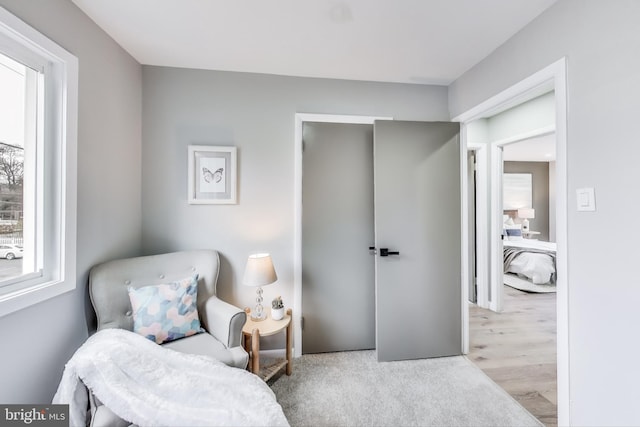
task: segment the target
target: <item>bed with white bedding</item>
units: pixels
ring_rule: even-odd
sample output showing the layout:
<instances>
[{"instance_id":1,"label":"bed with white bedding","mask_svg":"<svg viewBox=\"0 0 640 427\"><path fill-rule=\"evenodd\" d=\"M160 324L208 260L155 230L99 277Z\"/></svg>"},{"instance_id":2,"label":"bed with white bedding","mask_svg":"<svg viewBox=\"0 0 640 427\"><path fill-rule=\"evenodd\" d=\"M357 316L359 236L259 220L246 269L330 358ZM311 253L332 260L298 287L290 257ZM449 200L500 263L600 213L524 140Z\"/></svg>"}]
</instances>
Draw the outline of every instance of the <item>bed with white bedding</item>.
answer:
<instances>
[{"instance_id":1,"label":"bed with white bedding","mask_svg":"<svg viewBox=\"0 0 640 427\"><path fill-rule=\"evenodd\" d=\"M88 390L122 421L122 425L157 426L289 426L288 422L273 392L266 383L257 376L243 369L231 367L209 356L182 353L160 345L136 333L124 329L106 328L95 333L78 349L66 365L53 404L69 404L69 424L73 426L87 426ZM90 421L91 426L104 425L93 416Z\"/></svg>"},{"instance_id":2,"label":"bed with white bedding","mask_svg":"<svg viewBox=\"0 0 640 427\"><path fill-rule=\"evenodd\" d=\"M535 285L548 285L555 286L556 276L556 243L527 239L522 239L512 240L510 239L503 241L504 263L504 273L512 273L521 278L525 278L530 281Z\"/></svg>"}]
</instances>

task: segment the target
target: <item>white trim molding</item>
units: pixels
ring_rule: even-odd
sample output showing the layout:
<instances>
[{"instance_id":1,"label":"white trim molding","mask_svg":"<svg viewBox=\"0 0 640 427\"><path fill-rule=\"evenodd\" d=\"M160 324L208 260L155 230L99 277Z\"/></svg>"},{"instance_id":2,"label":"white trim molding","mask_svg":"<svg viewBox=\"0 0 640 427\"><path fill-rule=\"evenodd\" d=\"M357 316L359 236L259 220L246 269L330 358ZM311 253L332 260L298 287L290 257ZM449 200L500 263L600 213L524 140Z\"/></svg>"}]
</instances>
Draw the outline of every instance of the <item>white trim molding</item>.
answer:
<instances>
[{"instance_id":1,"label":"white trim molding","mask_svg":"<svg viewBox=\"0 0 640 427\"><path fill-rule=\"evenodd\" d=\"M488 252L489 230L487 226L488 217L486 209L476 209L476 223L481 225L475 228L476 234L476 248L481 248L480 250L476 249L476 286L477 290L476 295L476 305L483 308L489 308L488 288L489 284ZM467 140L467 151L475 151L476 155L476 165L477 171L484 171L488 170L488 145L483 143L469 143ZM489 193L487 173L476 173L476 200L487 200ZM463 130L467 126L462 124ZM467 193L464 200L468 200Z\"/></svg>"},{"instance_id":2,"label":"white trim molding","mask_svg":"<svg viewBox=\"0 0 640 427\"><path fill-rule=\"evenodd\" d=\"M502 188L503 166L503 146L496 144L490 144L490 162L489 166L490 182L489 215L490 219L489 248L489 254L488 259L490 260L489 285L491 292L489 308L495 312L501 312L503 295L502 289L503 275L503 252L502 240L497 236L502 234L503 222L503 205ZM481 209L486 212L488 209Z\"/></svg>"}]
</instances>

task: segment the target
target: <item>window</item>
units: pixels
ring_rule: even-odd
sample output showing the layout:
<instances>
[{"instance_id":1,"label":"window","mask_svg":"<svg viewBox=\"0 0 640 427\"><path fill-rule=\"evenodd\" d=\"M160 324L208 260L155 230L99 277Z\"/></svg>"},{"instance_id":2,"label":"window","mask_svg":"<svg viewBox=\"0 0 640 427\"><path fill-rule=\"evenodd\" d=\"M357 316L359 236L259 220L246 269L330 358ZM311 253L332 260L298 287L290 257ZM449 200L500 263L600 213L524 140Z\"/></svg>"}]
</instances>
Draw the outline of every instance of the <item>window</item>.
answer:
<instances>
[{"instance_id":1,"label":"window","mask_svg":"<svg viewBox=\"0 0 640 427\"><path fill-rule=\"evenodd\" d=\"M60 294L75 288L76 188L77 70L77 58L5 10L0 7L0 126L0 316L4 315Z\"/></svg>"},{"instance_id":2,"label":"window","mask_svg":"<svg viewBox=\"0 0 640 427\"><path fill-rule=\"evenodd\" d=\"M37 176L35 165L36 151L35 136L41 134L37 112L42 101L42 74L0 53L0 91L3 95L0 100L0 286L8 284L24 275L36 273L39 269L36 260L37 243L33 232L39 216L33 210L34 204L32 200L37 192L32 183Z\"/></svg>"}]
</instances>

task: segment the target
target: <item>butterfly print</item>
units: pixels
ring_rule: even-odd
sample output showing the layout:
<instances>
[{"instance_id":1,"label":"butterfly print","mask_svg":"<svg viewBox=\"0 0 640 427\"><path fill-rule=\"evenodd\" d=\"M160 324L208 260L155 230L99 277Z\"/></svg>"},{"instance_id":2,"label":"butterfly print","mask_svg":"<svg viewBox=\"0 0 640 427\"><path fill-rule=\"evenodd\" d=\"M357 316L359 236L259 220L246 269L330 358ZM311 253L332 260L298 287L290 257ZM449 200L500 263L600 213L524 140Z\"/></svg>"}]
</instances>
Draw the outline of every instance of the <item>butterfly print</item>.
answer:
<instances>
[{"instance_id":1,"label":"butterfly print","mask_svg":"<svg viewBox=\"0 0 640 427\"><path fill-rule=\"evenodd\" d=\"M215 172L211 172L208 168L204 167L203 168L203 177L205 181L205 182L209 183L214 182L214 183L218 183L222 180L223 174L224 169L222 168L217 169Z\"/></svg>"}]
</instances>

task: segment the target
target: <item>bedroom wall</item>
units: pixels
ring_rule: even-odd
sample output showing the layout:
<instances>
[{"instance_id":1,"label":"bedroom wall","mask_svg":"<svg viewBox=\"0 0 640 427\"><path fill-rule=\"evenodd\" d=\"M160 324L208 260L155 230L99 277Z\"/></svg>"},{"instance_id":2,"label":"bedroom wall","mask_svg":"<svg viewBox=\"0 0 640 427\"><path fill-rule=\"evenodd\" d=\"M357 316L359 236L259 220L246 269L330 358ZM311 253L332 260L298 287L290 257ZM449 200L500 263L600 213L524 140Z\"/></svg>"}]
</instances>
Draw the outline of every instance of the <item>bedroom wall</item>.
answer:
<instances>
[{"instance_id":1,"label":"bedroom wall","mask_svg":"<svg viewBox=\"0 0 640 427\"><path fill-rule=\"evenodd\" d=\"M555 97L554 92L549 92L486 119L489 136L489 140L493 142L499 141L543 129L555 126Z\"/></svg>"},{"instance_id":2,"label":"bedroom wall","mask_svg":"<svg viewBox=\"0 0 640 427\"><path fill-rule=\"evenodd\" d=\"M504 111L487 118L481 118L470 123L467 127L467 143L480 143L485 144L489 142L497 142L533 132L537 130L549 128L555 126L555 96L553 91L537 97Z\"/></svg>"},{"instance_id":3,"label":"bedroom wall","mask_svg":"<svg viewBox=\"0 0 640 427\"><path fill-rule=\"evenodd\" d=\"M491 140L489 127L487 119L478 119L468 124L466 131L467 133L467 145L480 144L487 144Z\"/></svg>"},{"instance_id":4,"label":"bedroom wall","mask_svg":"<svg viewBox=\"0 0 640 427\"><path fill-rule=\"evenodd\" d=\"M503 168L504 173L532 173L532 206L535 210L535 218L529 220L529 227L531 231L538 231L542 234L532 237L540 240L549 241L549 162L533 162L505 161Z\"/></svg>"},{"instance_id":5,"label":"bedroom wall","mask_svg":"<svg viewBox=\"0 0 640 427\"><path fill-rule=\"evenodd\" d=\"M267 304L277 295L282 295L286 307L293 307L294 180L294 116L296 112L357 115L389 116L405 120L448 120L446 87L286 77L256 74L194 70L143 66L143 218L142 239L144 252L149 254L182 249L211 248L220 251L222 261L218 292L223 299L241 307L255 305L255 288L244 287L241 283L247 257L253 251L271 252L279 281L264 288L264 299ZM238 205L187 205L187 148L189 144L230 145L238 147ZM272 345L283 347L282 341Z\"/></svg>"},{"instance_id":6,"label":"bedroom wall","mask_svg":"<svg viewBox=\"0 0 640 427\"><path fill-rule=\"evenodd\" d=\"M1 5L78 57L79 61L79 79L77 231L77 286L76 290L0 318L2 350L0 354L0 403L47 403L51 401L66 362L86 338L94 322L87 291L88 272L91 266L104 260L137 254L140 250L141 230L140 177L141 145L141 66L68 0L0 0Z\"/></svg>"},{"instance_id":7,"label":"bedroom wall","mask_svg":"<svg viewBox=\"0 0 640 427\"><path fill-rule=\"evenodd\" d=\"M568 103L567 156L568 180L568 234L569 362L570 422L575 425L639 425L640 417L637 407L640 370L635 369L640 343L628 334L630 325L637 325L637 302L640 298L640 289L636 280L637 249L635 244L640 238L640 229L631 227L624 240L611 231L611 225L619 220L619 212L634 212L640 209L640 198L628 196L636 193L640 175L636 160L640 155L636 122L640 104L640 32L637 24L640 20L640 2L629 0L602 1L592 0L560 0L449 87L450 113L454 117L563 57L567 60ZM595 187L597 212L578 212L576 208L576 188Z\"/></svg>"}]
</instances>

